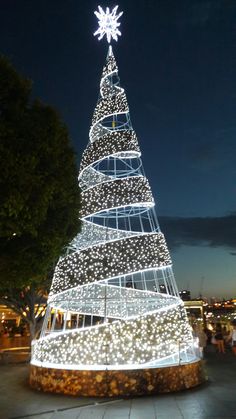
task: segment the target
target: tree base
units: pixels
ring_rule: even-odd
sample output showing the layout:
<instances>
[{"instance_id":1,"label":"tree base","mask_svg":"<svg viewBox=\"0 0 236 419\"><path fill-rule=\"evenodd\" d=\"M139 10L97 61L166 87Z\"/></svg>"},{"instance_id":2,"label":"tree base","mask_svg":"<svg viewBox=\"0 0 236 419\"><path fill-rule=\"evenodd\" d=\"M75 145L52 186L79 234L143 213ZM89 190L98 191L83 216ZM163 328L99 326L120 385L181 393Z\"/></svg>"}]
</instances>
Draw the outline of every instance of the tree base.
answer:
<instances>
[{"instance_id":1,"label":"tree base","mask_svg":"<svg viewBox=\"0 0 236 419\"><path fill-rule=\"evenodd\" d=\"M51 368L47 368L31 365L30 374L30 386L35 389L46 392L59 393L67 395L98 397L107 397L147 395L162 393L174 392L191 388L199 385L207 380L202 361L198 361L193 363L168 367L143 369L127 370L66 370Z\"/></svg>"}]
</instances>

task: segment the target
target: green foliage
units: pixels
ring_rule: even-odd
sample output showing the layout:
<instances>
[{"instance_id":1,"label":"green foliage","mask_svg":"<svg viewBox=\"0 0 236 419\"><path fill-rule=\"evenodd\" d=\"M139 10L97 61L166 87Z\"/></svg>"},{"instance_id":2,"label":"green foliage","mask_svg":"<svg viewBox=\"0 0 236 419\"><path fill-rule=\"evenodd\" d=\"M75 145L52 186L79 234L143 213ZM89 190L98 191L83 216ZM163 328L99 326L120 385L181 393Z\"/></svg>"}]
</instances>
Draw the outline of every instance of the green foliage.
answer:
<instances>
[{"instance_id":1,"label":"green foliage","mask_svg":"<svg viewBox=\"0 0 236 419\"><path fill-rule=\"evenodd\" d=\"M77 172L74 153L71 147L67 130L56 111L51 107L45 105L38 101L30 104L31 83L20 76L4 57L0 57L0 165L1 169L0 184L0 286L3 290L6 286L16 287L25 286L36 281L41 281L51 267L55 263L63 248L74 236L79 231L80 225L78 214L80 206L80 193L77 180Z\"/></svg>"}]
</instances>

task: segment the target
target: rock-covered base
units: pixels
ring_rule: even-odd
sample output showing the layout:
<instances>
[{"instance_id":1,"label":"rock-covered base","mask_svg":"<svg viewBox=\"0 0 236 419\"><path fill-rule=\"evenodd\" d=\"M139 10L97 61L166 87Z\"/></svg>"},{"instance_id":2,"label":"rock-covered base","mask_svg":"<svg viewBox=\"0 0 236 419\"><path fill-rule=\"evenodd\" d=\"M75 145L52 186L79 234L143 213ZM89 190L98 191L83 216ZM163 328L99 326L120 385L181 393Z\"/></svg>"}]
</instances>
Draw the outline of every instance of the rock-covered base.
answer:
<instances>
[{"instance_id":1,"label":"rock-covered base","mask_svg":"<svg viewBox=\"0 0 236 419\"><path fill-rule=\"evenodd\" d=\"M192 388L206 381L206 377L202 361L200 361L190 364L161 368L126 370L89 371L85 370L66 370L38 367L31 364L30 375L30 384L32 388L46 392L61 393L69 395L84 396L108 397L123 396L143 395L172 392Z\"/></svg>"}]
</instances>

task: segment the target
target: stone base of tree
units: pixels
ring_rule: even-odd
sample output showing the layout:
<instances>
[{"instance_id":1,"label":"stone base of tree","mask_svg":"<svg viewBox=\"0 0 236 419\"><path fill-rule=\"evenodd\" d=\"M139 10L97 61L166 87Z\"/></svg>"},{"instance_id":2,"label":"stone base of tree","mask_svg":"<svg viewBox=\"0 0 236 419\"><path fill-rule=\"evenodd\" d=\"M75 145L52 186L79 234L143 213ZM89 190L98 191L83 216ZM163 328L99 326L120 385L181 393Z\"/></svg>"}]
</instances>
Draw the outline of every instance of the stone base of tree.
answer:
<instances>
[{"instance_id":1,"label":"stone base of tree","mask_svg":"<svg viewBox=\"0 0 236 419\"><path fill-rule=\"evenodd\" d=\"M144 369L126 370L103 370L99 371L83 370L66 370L40 367L31 365L30 374L30 386L35 389L46 392L61 393L69 395L97 397L105 397L147 395L162 393L174 392L191 388L199 385L207 380L202 360L189 364L168 367Z\"/></svg>"}]
</instances>

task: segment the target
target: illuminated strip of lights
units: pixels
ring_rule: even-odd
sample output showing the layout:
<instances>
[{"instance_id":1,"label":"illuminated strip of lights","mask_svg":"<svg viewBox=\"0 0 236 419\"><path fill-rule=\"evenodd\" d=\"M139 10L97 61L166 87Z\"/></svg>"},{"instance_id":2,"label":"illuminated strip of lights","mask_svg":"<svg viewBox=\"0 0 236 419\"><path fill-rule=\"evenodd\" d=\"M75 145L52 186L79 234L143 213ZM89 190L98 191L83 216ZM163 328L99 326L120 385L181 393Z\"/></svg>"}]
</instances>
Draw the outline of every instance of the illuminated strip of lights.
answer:
<instances>
[{"instance_id":1,"label":"illuminated strip of lights","mask_svg":"<svg viewBox=\"0 0 236 419\"><path fill-rule=\"evenodd\" d=\"M114 114L119 114L129 112L129 109L125 93L120 92L119 95L115 96L108 97L100 100L95 108L95 109L92 120L92 125L93 125L100 121L100 120L105 118Z\"/></svg>"},{"instance_id":2,"label":"illuminated strip of lights","mask_svg":"<svg viewBox=\"0 0 236 419\"><path fill-rule=\"evenodd\" d=\"M144 273L154 271L164 271L169 268L170 270L172 267L172 263L168 265L162 266L153 268L153 267L148 268L136 271L133 271L122 275L122 278L125 278L131 275L133 275L139 273ZM97 284L107 283L109 287L109 281L121 277L119 276L121 275L113 277L107 278L103 280L95 280L94 282L81 284L79 287L85 287L92 284L96 285ZM53 293L51 289L50 292L48 299L48 302L52 303L51 302L54 298L54 296L58 296L65 292L76 290L78 289L78 288L77 284L76 286L68 288L68 289L55 293ZM172 295L170 297L177 298L178 302L183 301L178 298ZM166 298L170 298L169 294L166 294ZM165 294L162 293L160 294L164 296ZM139 291L136 288L135 291Z\"/></svg>"},{"instance_id":3,"label":"illuminated strip of lights","mask_svg":"<svg viewBox=\"0 0 236 419\"><path fill-rule=\"evenodd\" d=\"M129 364L119 365L115 364L111 365L103 364L105 365L92 365L92 369L90 364L86 365L82 364L65 364L61 365L57 363L34 361L33 365L40 367L47 368L59 369L68 370L77 370L81 371L86 370L100 371L107 370L128 370L151 369L162 368L174 366L183 364L180 360L184 358L185 352L191 346L187 346L180 351L177 348L177 351L171 355L161 358L155 362L151 362L142 364ZM192 364L196 362L196 357L192 353L189 358L184 362L184 364Z\"/></svg>"},{"instance_id":4,"label":"illuminated strip of lights","mask_svg":"<svg viewBox=\"0 0 236 419\"><path fill-rule=\"evenodd\" d=\"M136 157L139 157L141 155L139 147L137 141L136 134L132 131L126 130L121 131L123 132L117 131L109 132L97 141L90 143L83 153L80 168L79 178L86 167L90 165L111 155L117 154L120 152L134 151Z\"/></svg>"},{"instance_id":5,"label":"illuminated strip of lights","mask_svg":"<svg viewBox=\"0 0 236 419\"><path fill-rule=\"evenodd\" d=\"M111 326L111 324L98 324L91 326L85 327L82 329L74 329L70 330L58 331L56 335L60 337L66 335L83 333L87 331L91 331L93 329L105 329L110 326ZM176 303L162 308L158 309L158 314L162 314L166 312L171 309L181 308L182 310L184 307L184 305L182 301L180 302L179 298L174 297L176 298ZM55 335L54 334L50 334L50 335L45 336L40 339L41 341L46 340L54 339ZM125 322L124 322L119 319L116 320L118 321L114 321L113 320L112 325L116 324L125 324ZM142 320L143 316L135 316L135 320ZM152 311L145 313L145 316L148 315L153 315L153 311ZM133 320L133 318L130 319ZM168 295L167 298L168 300ZM129 318L128 321L130 320Z\"/></svg>"},{"instance_id":6,"label":"illuminated strip of lights","mask_svg":"<svg viewBox=\"0 0 236 419\"><path fill-rule=\"evenodd\" d=\"M84 170L82 175L80 179L80 186L82 189L86 189L86 190L101 183L113 180L111 176L105 175L97 170L90 166L91 167L88 167Z\"/></svg>"},{"instance_id":7,"label":"illuminated strip of lights","mask_svg":"<svg viewBox=\"0 0 236 419\"><path fill-rule=\"evenodd\" d=\"M162 233L151 233L142 235L126 238L112 242L104 243L69 255L63 259L57 264L50 293L57 293L66 289L87 283L110 278L152 267L157 267L171 265L171 261L165 239Z\"/></svg>"},{"instance_id":8,"label":"illuminated strip of lights","mask_svg":"<svg viewBox=\"0 0 236 419\"><path fill-rule=\"evenodd\" d=\"M186 315L182 307L176 306L172 309L164 309L157 313L125 322L121 321L117 321L104 325L103 329L99 326L99 334L97 327L89 328L78 331L70 331L70 333L55 336L51 335L40 341L33 349L33 355L32 364L34 360L43 362L40 358L40 353L44 352L44 362L55 362L56 358L60 364L66 365L76 363L86 365L90 364L92 370L94 364L99 364L104 365L104 360L107 365L120 364L142 364L155 361L171 355L178 350L179 342L184 342L186 346L191 346L192 338L189 328L186 322ZM165 318L162 317L165 310ZM70 349L69 353L67 350L68 346ZM136 358L137 362L133 362Z\"/></svg>"},{"instance_id":9,"label":"illuminated strip of lights","mask_svg":"<svg viewBox=\"0 0 236 419\"><path fill-rule=\"evenodd\" d=\"M168 297L161 293L123 287L121 288L115 285L102 283L94 283L71 290L66 291L57 295L50 299L50 303L51 307L57 307L63 310L70 311L81 312L88 315L94 315L103 317L106 304L106 313L109 318L129 319L141 316L146 313L150 313L156 311L169 307L174 303L174 304L178 303L178 298L173 296Z\"/></svg>"},{"instance_id":10,"label":"illuminated strip of lights","mask_svg":"<svg viewBox=\"0 0 236 419\"><path fill-rule=\"evenodd\" d=\"M83 249L106 242L118 240L122 238L129 237L137 235L145 234L146 233L136 231L118 230L114 228L105 227L85 220L82 223L82 227L81 231L79 235L75 237L68 247L68 249L74 252Z\"/></svg>"},{"instance_id":11,"label":"illuminated strip of lights","mask_svg":"<svg viewBox=\"0 0 236 419\"><path fill-rule=\"evenodd\" d=\"M91 216L91 214L112 208L136 204L143 202L149 202L154 206L154 201L149 184L146 178L142 176L133 176L129 178L123 178L105 182L92 187L82 192L81 196L82 206L80 215L82 217Z\"/></svg>"}]
</instances>

